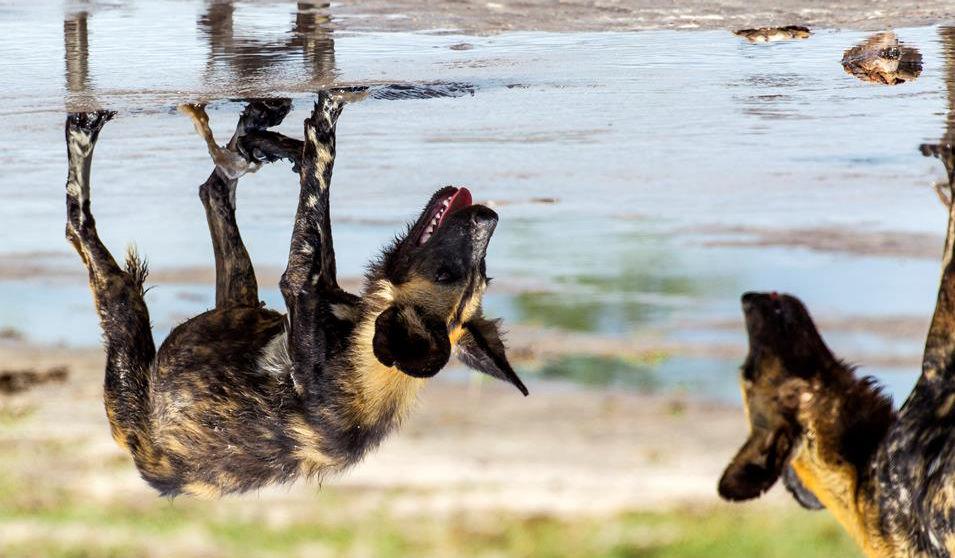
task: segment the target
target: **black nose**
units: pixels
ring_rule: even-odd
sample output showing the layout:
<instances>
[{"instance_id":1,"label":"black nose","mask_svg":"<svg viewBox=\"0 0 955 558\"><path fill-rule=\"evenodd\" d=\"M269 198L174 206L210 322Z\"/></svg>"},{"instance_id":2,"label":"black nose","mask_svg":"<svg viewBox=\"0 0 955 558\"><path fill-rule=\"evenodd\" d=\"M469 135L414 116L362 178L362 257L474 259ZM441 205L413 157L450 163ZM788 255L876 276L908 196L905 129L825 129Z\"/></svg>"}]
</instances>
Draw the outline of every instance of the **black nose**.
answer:
<instances>
[{"instance_id":1,"label":"black nose","mask_svg":"<svg viewBox=\"0 0 955 558\"><path fill-rule=\"evenodd\" d=\"M754 306L761 295L760 293L750 291L745 293L741 297L741 304L744 311L748 311Z\"/></svg>"},{"instance_id":2,"label":"black nose","mask_svg":"<svg viewBox=\"0 0 955 558\"><path fill-rule=\"evenodd\" d=\"M484 227L496 225L499 218L497 213L491 209L485 206L475 206L471 216L471 220L473 224Z\"/></svg>"},{"instance_id":3,"label":"black nose","mask_svg":"<svg viewBox=\"0 0 955 558\"><path fill-rule=\"evenodd\" d=\"M485 248L495 230L498 220L498 216L492 209L482 206L472 206L473 210L470 217L472 239L475 243L475 248L480 250Z\"/></svg>"}]
</instances>

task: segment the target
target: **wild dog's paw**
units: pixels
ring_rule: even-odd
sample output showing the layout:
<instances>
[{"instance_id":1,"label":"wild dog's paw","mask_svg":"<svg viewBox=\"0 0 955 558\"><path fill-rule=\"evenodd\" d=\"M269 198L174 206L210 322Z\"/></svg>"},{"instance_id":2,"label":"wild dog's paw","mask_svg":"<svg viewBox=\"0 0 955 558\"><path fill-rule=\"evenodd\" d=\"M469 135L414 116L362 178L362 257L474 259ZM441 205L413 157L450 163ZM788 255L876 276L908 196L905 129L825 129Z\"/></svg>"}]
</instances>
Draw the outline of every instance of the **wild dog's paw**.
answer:
<instances>
[{"instance_id":1,"label":"wild dog's paw","mask_svg":"<svg viewBox=\"0 0 955 558\"><path fill-rule=\"evenodd\" d=\"M235 180L248 173L255 173L262 165L257 161L249 161L241 154L225 147L219 146L216 142L209 124L209 118L204 104L183 104L178 107L179 111L190 118L194 125L196 131L206 144L209 153L219 173L228 180Z\"/></svg>"},{"instance_id":2,"label":"wild dog's paw","mask_svg":"<svg viewBox=\"0 0 955 558\"><path fill-rule=\"evenodd\" d=\"M205 103L186 103L180 105L177 107L179 112L189 117L197 127L197 129L204 126L208 126L209 120L208 116L205 110Z\"/></svg>"},{"instance_id":3,"label":"wild dog's paw","mask_svg":"<svg viewBox=\"0 0 955 558\"><path fill-rule=\"evenodd\" d=\"M82 134L95 138L104 125L116 115L116 111L104 110L72 113L68 114L66 128L68 134Z\"/></svg>"},{"instance_id":4,"label":"wild dog's paw","mask_svg":"<svg viewBox=\"0 0 955 558\"><path fill-rule=\"evenodd\" d=\"M955 146L947 143L940 144L921 144L919 148L924 157L935 157L941 160L945 168L948 178L947 183L943 182L934 184L935 190L941 202L946 208L950 208L955 200Z\"/></svg>"},{"instance_id":5,"label":"wild dog's paw","mask_svg":"<svg viewBox=\"0 0 955 558\"><path fill-rule=\"evenodd\" d=\"M336 93L337 90L322 90L318 95L312 114L306 121L306 138L311 141L321 141L321 135L317 139L311 137L308 133L309 129L313 129L320 133L329 133L333 130L340 115L344 107L345 101L342 96Z\"/></svg>"},{"instance_id":6,"label":"wild dog's paw","mask_svg":"<svg viewBox=\"0 0 955 558\"><path fill-rule=\"evenodd\" d=\"M329 94L343 104L355 103L364 100L369 96L370 88L366 86L351 86L347 87L341 87L328 90Z\"/></svg>"},{"instance_id":7,"label":"wild dog's paw","mask_svg":"<svg viewBox=\"0 0 955 558\"><path fill-rule=\"evenodd\" d=\"M240 126L243 131L250 130L264 130L279 125L289 113L292 108L292 100L288 98L278 98L274 99L251 99L241 114Z\"/></svg>"},{"instance_id":8,"label":"wild dog's paw","mask_svg":"<svg viewBox=\"0 0 955 558\"><path fill-rule=\"evenodd\" d=\"M79 172L79 167L72 166L91 156L101 129L117 113L106 110L100 110L92 112L70 113L67 117L65 132L68 151L68 157L71 163L71 172ZM78 196L78 191L73 193Z\"/></svg>"}]
</instances>

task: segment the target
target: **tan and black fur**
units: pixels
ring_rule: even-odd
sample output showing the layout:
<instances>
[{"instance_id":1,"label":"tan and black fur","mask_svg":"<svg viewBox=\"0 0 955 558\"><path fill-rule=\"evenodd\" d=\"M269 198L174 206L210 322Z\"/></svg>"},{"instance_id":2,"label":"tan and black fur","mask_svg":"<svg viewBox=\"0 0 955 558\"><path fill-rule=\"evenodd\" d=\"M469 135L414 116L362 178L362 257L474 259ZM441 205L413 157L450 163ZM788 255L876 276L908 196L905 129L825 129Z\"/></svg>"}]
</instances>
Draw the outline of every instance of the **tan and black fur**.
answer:
<instances>
[{"instance_id":1,"label":"tan and black fur","mask_svg":"<svg viewBox=\"0 0 955 558\"><path fill-rule=\"evenodd\" d=\"M300 196L287 267L280 284L288 314L268 309L259 301L255 276L235 220L235 194L239 174L217 166L199 190L212 235L216 267L216 307L176 327L156 352L142 289L147 270L132 251L121 269L99 239L90 207L90 162L99 131L113 115L108 112L71 114L66 125L69 167L67 186L67 235L88 268L91 288L104 335L107 358L104 400L114 439L130 452L143 478L164 495L216 496L338 470L356 462L402 420L424 379L441 370L454 352L467 365L526 389L508 364L496 323L482 317L480 301L487 284L483 258L498 216L485 206L469 205L448 211L426 243L422 234L445 201L463 192L450 186L437 192L418 220L371 264L362 296L345 292L337 283L329 213L329 188L335 155L335 125L343 105L341 95L322 92L304 127L304 142L266 131L281 121L292 107L288 101L258 101L248 104L226 149L247 158L252 166L277 159L292 159L300 175ZM195 106L189 110L201 132L203 111Z\"/></svg>"},{"instance_id":2,"label":"tan and black fur","mask_svg":"<svg viewBox=\"0 0 955 558\"><path fill-rule=\"evenodd\" d=\"M949 223L938 300L925 348L922 375L906 402L897 413L872 379L857 377L852 368L832 355L800 300L787 295L746 293L742 300L751 348L742 369L742 385L750 432L749 438L727 468L719 484L719 493L728 500L748 500L762 495L780 477L799 502L810 509L827 508L869 557L955 557L955 265L952 261L955 238L955 205L949 203ZM949 173L950 188L955 187L951 149L946 147L941 150Z\"/></svg>"}]
</instances>

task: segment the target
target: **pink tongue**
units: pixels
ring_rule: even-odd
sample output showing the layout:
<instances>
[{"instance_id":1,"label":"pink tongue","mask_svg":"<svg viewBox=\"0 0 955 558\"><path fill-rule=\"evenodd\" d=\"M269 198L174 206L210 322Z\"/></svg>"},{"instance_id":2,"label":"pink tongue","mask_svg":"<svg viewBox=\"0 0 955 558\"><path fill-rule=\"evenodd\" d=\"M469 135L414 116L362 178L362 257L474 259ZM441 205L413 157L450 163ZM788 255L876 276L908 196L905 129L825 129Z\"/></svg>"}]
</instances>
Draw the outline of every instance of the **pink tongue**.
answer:
<instances>
[{"instance_id":1,"label":"pink tongue","mask_svg":"<svg viewBox=\"0 0 955 558\"><path fill-rule=\"evenodd\" d=\"M472 205L472 197L470 191L466 188L463 187L458 189L451 199L448 207L439 221L438 228L443 224L443 221L447 219L450 215L459 210L468 207Z\"/></svg>"}]
</instances>

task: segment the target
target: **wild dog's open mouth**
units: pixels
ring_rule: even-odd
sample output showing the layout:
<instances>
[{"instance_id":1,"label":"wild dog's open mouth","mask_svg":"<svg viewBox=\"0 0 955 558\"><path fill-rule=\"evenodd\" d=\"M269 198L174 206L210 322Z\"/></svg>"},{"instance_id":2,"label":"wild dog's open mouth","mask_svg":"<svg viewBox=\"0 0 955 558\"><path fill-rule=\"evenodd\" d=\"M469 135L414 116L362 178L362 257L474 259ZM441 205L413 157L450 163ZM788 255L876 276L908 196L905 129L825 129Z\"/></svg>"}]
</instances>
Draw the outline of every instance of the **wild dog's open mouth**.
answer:
<instances>
[{"instance_id":1,"label":"wild dog's open mouth","mask_svg":"<svg viewBox=\"0 0 955 558\"><path fill-rule=\"evenodd\" d=\"M439 193L425 211L424 225L417 234L415 241L416 246L425 245L452 214L473 204L471 193L467 188L458 188L450 187Z\"/></svg>"}]
</instances>

